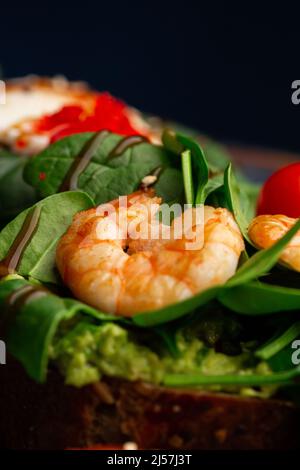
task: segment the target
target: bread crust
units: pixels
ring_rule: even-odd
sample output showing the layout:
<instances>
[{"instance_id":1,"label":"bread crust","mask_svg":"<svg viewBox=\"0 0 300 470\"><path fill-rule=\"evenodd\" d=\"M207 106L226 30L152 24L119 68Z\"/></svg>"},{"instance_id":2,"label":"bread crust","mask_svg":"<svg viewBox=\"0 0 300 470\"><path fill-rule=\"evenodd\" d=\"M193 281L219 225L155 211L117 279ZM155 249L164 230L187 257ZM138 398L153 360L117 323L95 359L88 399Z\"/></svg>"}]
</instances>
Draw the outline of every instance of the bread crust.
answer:
<instances>
[{"instance_id":1,"label":"bread crust","mask_svg":"<svg viewBox=\"0 0 300 470\"><path fill-rule=\"evenodd\" d=\"M17 449L51 449L82 448L103 443L122 443L128 441L135 441L141 449L293 449L299 448L300 438L299 418L300 410L290 403L278 400L266 400L192 390L170 389L137 382L133 383L123 380L105 378L102 382L79 389L64 385L62 378L57 371L50 371L46 384L40 385L28 378L22 367L9 356L8 363L0 368L1 379L0 398L0 440L2 448Z\"/></svg>"}]
</instances>

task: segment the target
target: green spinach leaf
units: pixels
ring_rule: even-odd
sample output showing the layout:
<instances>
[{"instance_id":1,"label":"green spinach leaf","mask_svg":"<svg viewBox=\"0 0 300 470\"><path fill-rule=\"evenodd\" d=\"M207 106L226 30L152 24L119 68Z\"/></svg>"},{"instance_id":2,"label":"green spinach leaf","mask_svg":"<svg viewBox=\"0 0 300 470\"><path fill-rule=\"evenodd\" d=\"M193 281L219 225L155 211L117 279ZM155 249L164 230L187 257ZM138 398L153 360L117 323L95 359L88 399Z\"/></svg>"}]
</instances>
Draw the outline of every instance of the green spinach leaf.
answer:
<instances>
[{"instance_id":1,"label":"green spinach leaf","mask_svg":"<svg viewBox=\"0 0 300 470\"><path fill-rule=\"evenodd\" d=\"M183 175L186 198L186 203L195 205L204 203L206 194L205 192L205 188L208 182L209 176L209 170L207 161L199 144L194 140L179 133L166 129L163 134L162 138L164 146L172 152L178 155L181 155L182 161ZM196 189L196 193L194 196L194 186Z\"/></svg>"},{"instance_id":2,"label":"green spinach leaf","mask_svg":"<svg viewBox=\"0 0 300 470\"><path fill-rule=\"evenodd\" d=\"M159 176L158 180L155 185L155 191L157 195L161 197L163 201L169 204L178 203L182 203L184 199L183 181L182 174L178 169L169 167L164 169Z\"/></svg>"},{"instance_id":3,"label":"green spinach leaf","mask_svg":"<svg viewBox=\"0 0 300 470\"><path fill-rule=\"evenodd\" d=\"M6 299L18 290L25 287L32 286L29 282L23 279L4 280L0 284L0 320L2 315L8 315L9 323L7 338L7 346L12 355L21 362L30 376L38 382L44 382L46 378L48 362L49 349L58 326L61 321L70 319L78 315L87 315L97 321L122 321L122 318L102 313L80 302L70 299L61 298L45 290L44 295L28 297L26 301L19 307L16 316L14 313L14 306L9 307L9 303ZM7 312L8 308L12 308L12 312Z\"/></svg>"},{"instance_id":4,"label":"green spinach leaf","mask_svg":"<svg viewBox=\"0 0 300 470\"><path fill-rule=\"evenodd\" d=\"M225 290L219 295L218 300L225 306L235 312L248 315L263 315L292 310L300 309L300 289L290 288L272 285L253 281L255 282L248 282L242 285Z\"/></svg>"},{"instance_id":5,"label":"green spinach leaf","mask_svg":"<svg viewBox=\"0 0 300 470\"><path fill-rule=\"evenodd\" d=\"M181 126L176 123L172 123L172 125L165 129L162 136L162 140L165 147L175 154L180 155L185 150L185 146L177 139L177 135L183 135L198 143L203 150L206 159L208 163L209 169L213 176L218 173L223 173L231 159L229 153L224 146L205 136L199 135L198 131L190 129L184 126Z\"/></svg>"},{"instance_id":6,"label":"green spinach leaf","mask_svg":"<svg viewBox=\"0 0 300 470\"><path fill-rule=\"evenodd\" d=\"M205 202L209 196L216 191L217 191L224 187L224 177L223 173L220 173L216 175L211 177L208 181L205 187L204 186L203 197L203 198ZM219 207L223 204L218 204Z\"/></svg>"},{"instance_id":7,"label":"green spinach leaf","mask_svg":"<svg viewBox=\"0 0 300 470\"><path fill-rule=\"evenodd\" d=\"M233 171L232 166L233 165L229 164L225 171L224 176L224 184L225 194L230 211L233 213L237 223L245 239L251 244L252 243L248 235L248 227L251 220L253 214L249 215L249 208L250 204L249 202L247 193L245 192L242 193L241 189L235 177Z\"/></svg>"},{"instance_id":8,"label":"green spinach leaf","mask_svg":"<svg viewBox=\"0 0 300 470\"><path fill-rule=\"evenodd\" d=\"M191 312L197 308L207 303L211 300L216 297L222 287L218 286L208 289L194 296L182 301L175 304L172 304L163 308L156 310L138 314L132 317L132 321L136 324L143 327L149 327L172 321L177 319Z\"/></svg>"},{"instance_id":9,"label":"green spinach leaf","mask_svg":"<svg viewBox=\"0 0 300 470\"><path fill-rule=\"evenodd\" d=\"M179 134L178 133L177 138L182 145L191 152L193 171L195 182L196 192L194 204L196 205L205 203L205 188L208 182L209 176L209 171L207 162L203 152L201 148L197 142L189 138Z\"/></svg>"},{"instance_id":10,"label":"green spinach leaf","mask_svg":"<svg viewBox=\"0 0 300 470\"><path fill-rule=\"evenodd\" d=\"M20 214L4 228L0 234L0 260L4 259L21 229L30 210L36 207L41 209L37 228L23 251L21 259L17 270L18 274L28 277L32 277L43 282L58 282L55 267L55 253L57 242L71 223L74 215L81 210L85 210L93 206L93 201L86 193L80 192L67 192L51 196L37 203L30 209L25 210Z\"/></svg>"},{"instance_id":11,"label":"green spinach leaf","mask_svg":"<svg viewBox=\"0 0 300 470\"><path fill-rule=\"evenodd\" d=\"M169 152L162 147L145 142L124 149L123 153L112 158L112 152L121 141L123 137L109 132L98 147L89 163L79 176L78 188L88 193L97 204L110 201L121 195L129 194L136 190L144 177L158 167L162 167L161 179L166 169L173 168L172 172L164 175L164 185L158 185L158 194L167 202L175 200L181 200L183 190L181 172L176 167L174 160ZM25 169L24 176L26 181L38 190L42 198L58 192L70 169L75 159L94 134L88 133L83 133L67 137L51 145L40 154L30 159ZM182 184L174 185L173 178ZM164 195L164 189L168 185L168 191ZM169 185L165 184L167 178ZM42 173L44 178L39 178ZM172 194L169 193L172 187Z\"/></svg>"},{"instance_id":12,"label":"green spinach leaf","mask_svg":"<svg viewBox=\"0 0 300 470\"><path fill-rule=\"evenodd\" d=\"M0 150L0 223L3 225L13 218L24 209L32 205L37 199L35 190L23 180L23 171L28 158L14 155L7 151Z\"/></svg>"}]
</instances>

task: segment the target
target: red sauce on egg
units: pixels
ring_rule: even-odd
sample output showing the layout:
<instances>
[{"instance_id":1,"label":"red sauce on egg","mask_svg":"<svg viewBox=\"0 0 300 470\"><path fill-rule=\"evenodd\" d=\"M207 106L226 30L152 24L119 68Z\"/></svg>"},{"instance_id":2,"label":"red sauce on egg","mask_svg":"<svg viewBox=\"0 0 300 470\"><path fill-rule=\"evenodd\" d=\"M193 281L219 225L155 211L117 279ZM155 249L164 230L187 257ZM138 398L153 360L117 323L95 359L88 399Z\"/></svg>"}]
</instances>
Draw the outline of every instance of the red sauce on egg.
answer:
<instances>
[{"instance_id":1,"label":"red sauce on egg","mask_svg":"<svg viewBox=\"0 0 300 470\"><path fill-rule=\"evenodd\" d=\"M96 95L94 104L87 109L80 105L66 105L57 112L53 114L44 116L37 122L36 129L39 132L48 132L51 136L51 143L69 135L84 132L95 132L103 129L126 136L135 135L140 134L132 126L127 115L127 107L123 102L113 97L108 93L103 93Z\"/></svg>"}]
</instances>

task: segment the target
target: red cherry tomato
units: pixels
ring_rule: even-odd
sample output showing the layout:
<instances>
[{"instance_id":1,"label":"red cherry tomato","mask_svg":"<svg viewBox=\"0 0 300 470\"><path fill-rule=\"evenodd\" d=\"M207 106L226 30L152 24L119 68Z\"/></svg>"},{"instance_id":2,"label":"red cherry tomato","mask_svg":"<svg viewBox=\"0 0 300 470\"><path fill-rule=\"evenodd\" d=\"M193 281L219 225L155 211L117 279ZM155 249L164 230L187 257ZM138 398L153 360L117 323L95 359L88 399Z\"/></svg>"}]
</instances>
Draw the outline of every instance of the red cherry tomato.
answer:
<instances>
[{"instance_id":1,"label":"red cherry tomato","mask_svg":"<svg viewBox=\"0 0 300 470\"><path fill-rule=\"evenodd\" d=\"M293 163L275 172L265 183L262 189L258 200L257 211L257 215L266 214L281 214L296 218L300 218L300 163Z\"/></svg>"}]
</instances>

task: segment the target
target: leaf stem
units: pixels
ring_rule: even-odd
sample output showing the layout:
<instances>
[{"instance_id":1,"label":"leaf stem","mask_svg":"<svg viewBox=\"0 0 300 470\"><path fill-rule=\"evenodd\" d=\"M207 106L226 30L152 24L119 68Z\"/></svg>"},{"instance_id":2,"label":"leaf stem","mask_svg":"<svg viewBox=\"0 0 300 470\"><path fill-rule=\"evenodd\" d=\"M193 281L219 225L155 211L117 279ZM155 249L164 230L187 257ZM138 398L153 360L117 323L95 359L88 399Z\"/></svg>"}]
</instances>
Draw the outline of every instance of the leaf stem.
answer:
<instances>
[{"instance_id":1,"label":"leaf stem","mask_svg":"<svg viewBox=\"0 0 300 470\"><path fill-rule=\"evenodd\" d=\"M256 356L262 359L267 360L283 349L289 344L296 338L300 335L300 321L298 321L289 328L280 336L273 341L266 344L259 348L255 353Z\"/></svg>"},{"instance_id":2,"label":"leaf stem","mask_svg":"<svg viewBox=\"0 0 300 470\"><path fill-rule=\"evenodd\" d=\"M183 176L184 187L186 202L188 204L193 205L194 201L194 192L192 174L192 170L191 151L189 150L185 150L181 155L182 166Z\"/></svg>"},{"instance_id":3,"label":"leaf stem","mask_svg":"<svg viewBox=\"0 0 300 470\"><path fill-rule=\"evenodd\" d=\"M292 384L295 378L300 375L300 367L298 367L287 371L274 373L269 375L222 375L206 376L199 374L193 374L189 375L181 374L169 374L164 377L164 385L173 387L182 386L184 387L193 386L229 385L246 386L254 386L281 383L288 384Z\"/></svg>"}]
</instances>

